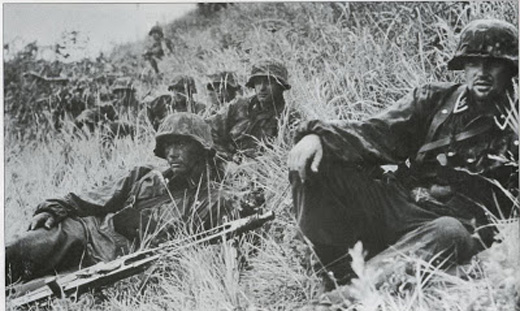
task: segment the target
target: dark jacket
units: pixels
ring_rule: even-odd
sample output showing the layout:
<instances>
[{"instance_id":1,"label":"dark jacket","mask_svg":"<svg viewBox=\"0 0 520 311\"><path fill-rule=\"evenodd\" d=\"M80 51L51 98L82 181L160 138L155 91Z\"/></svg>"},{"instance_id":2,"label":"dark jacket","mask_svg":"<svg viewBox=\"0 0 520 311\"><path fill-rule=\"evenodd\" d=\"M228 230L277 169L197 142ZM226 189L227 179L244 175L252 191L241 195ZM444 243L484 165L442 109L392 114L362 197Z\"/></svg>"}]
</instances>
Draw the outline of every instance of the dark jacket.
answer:
<instances>
[{"instance_id":1,"label":"dark jacket","mask_svg":"<svg viewBox=\"0 0 520 311\"><path fill-rule=\"evenodd\" d=\"M429 84L418 88L400 100L396 105L365 121L341 121L325 122L317 120L305 123L298 132L296 137L297 141L306 134L315 133L319 135L324 149L324 161L335 162L370 170L383 164L398 164L399 168L395 174L380 176L378 178L391 178L400 183L419 205L443 215L448 215L466 219L476 216L479 224L487 224L487 218L481 206L485 206L488 210L496 215L500 214L495 203L495 198L500 198L499 205L506 216L510 214L512 204L498 187L494 186L488 179L497 180L503 188L516 192L518 181L518 174L514 163L518 162L518 135L512 127L499 128L494 119L501 120L509 103L505 102L490 103L488 109L479 111L466 91L466 85L446 84ZM463 133L467 135L464 139L454 138Z\"/></svg>"},{"instance_id":2,"label":"dark jacket","mask_svg":"<svg viewBox=\"0 0 520 311\"><path fill-rule=\"evenodd\" d=\"M104 234L123 235L129 242L140 243L147 234L155 237L152 245L169 238L181 226L187 225L188 230L195 231L206 229L218 224L222 217L228 213L230 205L220 187L207 180L215 180L215 176L206 176L210 172L203 173L200 180L178 181L173 179L169 170L162 172L150 167L137 167L114 183L110 183L83 194L70 193L61 198L46 200L38 206L36 213L48 212L54 215L59 221L68 217L75 218L79 221L90 216L98 218L98 223L107 223L108 218L111 228L105 230ZM98 229L92 221L83 221L87 236L95 236ZM88 243L99 243L94 240Z\"/></svg>"},{"instance_id":3,"label":"dark jacket","mask_svg":"<svg viewBox=\"0 0 520 311\"><path fill-rule=\"evenodd\" d=\"M208 119L212 129L213 139L219 151L226 154L231 155L239 151L253 156L257 149L258 142L276 138L279 132L279 123L283 117L288 117L287 124L295 124L299 118L296 112L292 110L288 110L283 100L266 109L262 109L256 95L248 98L244 97L238 97L220 112Z\"/></svg>"}]
</instances>

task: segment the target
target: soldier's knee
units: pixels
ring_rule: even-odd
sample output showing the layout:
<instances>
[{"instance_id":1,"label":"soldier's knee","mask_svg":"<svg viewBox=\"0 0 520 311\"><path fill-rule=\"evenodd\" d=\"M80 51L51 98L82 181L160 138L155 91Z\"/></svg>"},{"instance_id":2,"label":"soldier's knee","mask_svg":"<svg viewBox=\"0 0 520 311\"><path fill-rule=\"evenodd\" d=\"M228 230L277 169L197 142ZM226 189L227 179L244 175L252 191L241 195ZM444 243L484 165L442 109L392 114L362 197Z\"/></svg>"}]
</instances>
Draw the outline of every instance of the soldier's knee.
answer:
<instances>
[{"instance_id":1,"label":"soldier's knee","mask_svg":"<svg viewBox=\"0 0 520 311\"><path fill-rule=\"evenodd\" d=\"M462 237L463 238L471 236L468 231L467 231L460 221L455 218L447 216L443 216L436 219L432 221L431 225L435 228L437 239L443 240L450 241L456 240Z\"/></svg>"},{"instance_id":2,"label":"soldier's knee","mask_svg":"<svg viewBox=\"0 0 520 311\"><path fill-rule=\"evenodd\" d=\"M475 241L471 236L470 232L466 229L460 221L453 217L443 216L432 221L431 226L433 226L433 231L435 235L435 240L438 246L442 249L450 249L456 252L459 261L465 260L475 254Z\"/></svg>"}]
</instances>

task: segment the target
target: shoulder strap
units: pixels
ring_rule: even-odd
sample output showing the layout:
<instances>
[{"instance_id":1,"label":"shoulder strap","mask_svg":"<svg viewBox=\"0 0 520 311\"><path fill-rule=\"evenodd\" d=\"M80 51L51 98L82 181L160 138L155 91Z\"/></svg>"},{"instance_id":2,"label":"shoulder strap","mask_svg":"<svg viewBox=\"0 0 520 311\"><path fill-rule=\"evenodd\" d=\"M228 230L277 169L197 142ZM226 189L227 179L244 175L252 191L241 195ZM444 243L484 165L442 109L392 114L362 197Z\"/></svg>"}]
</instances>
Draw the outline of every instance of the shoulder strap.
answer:
<instances>
[{"instance_id":1,"label":"shoulder strap","mask_svg":"<svg viewBox=\"0 0 520 311\"><path fill-rule=\"evenodd\" d=\"M422 153L446 146L453 142L459 142L484 133L493 127L491 123L486 123L474 128L463 132L459 133L453 137L447 137L431 142L424 144L417 153Z\"/></svg>"},{"instance_id":2,"label":"shoulder strap","mask_svg":"<svg viewBox=\"0 0 520 311\"><path fill-rule=\"evenodd\" d=\"M466 89L466 85L461 85L450 94L450 95L445 98L443 103L438 110L432 120L428 131L425 140L425 144L431 143L434 136L437 131L442 124L446 121L448 117L452 112L459 99L464 93ZM425 156L424 152L421 147L416 156L416 161L421 161Z\"/></svg>"}]
</instances>

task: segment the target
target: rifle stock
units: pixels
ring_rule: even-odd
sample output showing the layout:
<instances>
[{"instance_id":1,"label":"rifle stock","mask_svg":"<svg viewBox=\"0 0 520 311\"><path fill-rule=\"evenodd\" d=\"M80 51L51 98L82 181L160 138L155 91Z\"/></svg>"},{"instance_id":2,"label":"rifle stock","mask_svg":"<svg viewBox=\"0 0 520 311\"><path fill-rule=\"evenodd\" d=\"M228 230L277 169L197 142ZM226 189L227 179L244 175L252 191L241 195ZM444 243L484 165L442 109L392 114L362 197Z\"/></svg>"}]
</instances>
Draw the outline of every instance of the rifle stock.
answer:
<instances>
[{"instance_id":1,"label":"rifle stock","mask_svg":"<svg viewBox=\"0 0 520 311\"><path fill-rule=\"evenodd\" d=\"M228 239L260 227L268 221L275 219L272 211L260 215L258 214L228 222L222 225L187 238L162 244L155 248L136 252L118 258L109 262L102 262L86 268L60 276L47 277L31 281L27 283L10 286L6 289L7 305L18 307L53 298L63 298L80 295L92 289L111 284L136 274L143 272L162 256L162 254L181 250L205 242L213 242L219 239Z\"/></svg>"}]
</instances>

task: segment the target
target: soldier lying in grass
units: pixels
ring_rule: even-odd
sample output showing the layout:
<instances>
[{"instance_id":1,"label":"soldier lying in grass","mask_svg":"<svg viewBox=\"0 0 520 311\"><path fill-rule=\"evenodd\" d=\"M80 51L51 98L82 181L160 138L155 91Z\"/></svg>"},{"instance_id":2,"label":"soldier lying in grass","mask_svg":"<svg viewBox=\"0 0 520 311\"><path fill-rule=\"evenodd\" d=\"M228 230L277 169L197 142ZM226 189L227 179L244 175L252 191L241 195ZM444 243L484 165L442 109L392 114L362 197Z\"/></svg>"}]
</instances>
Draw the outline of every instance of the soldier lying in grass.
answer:
<instances>
[{"instance_id":1,"label":"soldier lying in grass","mask_svg":"<svg viewBox=\"0 0 520 311\"><path fill-rule=\"evenodd\" d=\"M176 231L185 224L191 230L206 229L218 224L222 217L230 211L230 202L223 197L220 188L216 183L220 177L220 168L214 158L215 153L209 126L198 116L187 113L178 113L168 117L161 125L156 136L155 155L166 160L170 168L162 172L149 167L137 167L117 181L84 194L70 193L62 198L49 199L39 205L30 225L30 229L11 242L6 243L6 271L8 284L18 280L28 280L57 272L88 266L101 261L110 261L138 246L149 243L153 245L175 235Z\"/></svg>"},{"instance_id":2,"label":"soldier lying in grass","mask_svg":"<svg viewBox=\"0 0 520 311\"><path fill-rule=\"evenodd\" d=\"M297 143L290 153L288 162L295 206L300 227L313 246L319 258L340 284L347 284L354 275L350 267L347 250L361 240L369 258L368 267L382 272L376 283L383 280L392 272L392 264L407 255L417 256L428 262L449 264L465 262L493 241L495 230L489 217L511 216L513 202L504 194L504 189L517 193L518 129L510 124L511 111L517 108L510 98L515 94L512 79L518 72L518 36L516 27L503 21L493 20L479 20L469 23L462 33L457 51L448 64L449 70L464 70L466 84L434 83L417 88L393 107L363 122L326 122L317 120L308 122L297 135ZM399 164L396 173L380 174L378 168L384 164ZM344 287L338 292L344 297L349 297L348 287Z\"/></svg>"},{"instance_id":3,"label":"soldier lying in grass","mask_svg":"<svg viewBox=\"0 0 520 311\"><path fill-rule=\"evenodd\" d=\"M206 108L204 104L194 101L193 94L197 93L195 81L191 76L181 74L177 74L170 82L168 86L168 93L160 95L146 105L145 111L141 112L139 117L141 122L151 124L155 131L159 128L159 126L168 115L179 112L189 112L199 114L203 114Z\"/></svg>"}]
</instances>

